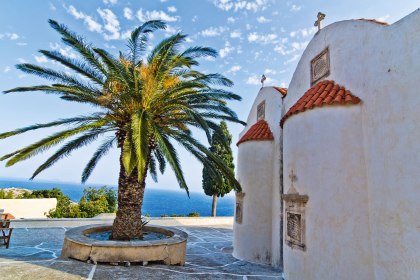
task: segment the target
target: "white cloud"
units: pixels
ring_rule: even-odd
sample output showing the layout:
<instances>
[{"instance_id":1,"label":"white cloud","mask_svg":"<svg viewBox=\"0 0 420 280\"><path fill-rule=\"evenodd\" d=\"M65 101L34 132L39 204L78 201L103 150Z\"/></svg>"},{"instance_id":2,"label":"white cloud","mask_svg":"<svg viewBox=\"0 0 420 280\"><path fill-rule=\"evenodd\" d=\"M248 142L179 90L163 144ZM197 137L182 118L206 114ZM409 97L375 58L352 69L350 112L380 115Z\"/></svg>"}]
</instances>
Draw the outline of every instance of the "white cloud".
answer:
<instances>
[{"instance_id":1,"label":"white cloud","mask_svg":"<svg viewBox=\"0 0 420 280\"><path fill-rule=\"evenodd\" d=\"M180 29L169 25L167 25L165 30L164 30L166 34L166 36L174 35L175 34L180 31Z\"/></svg>"},{"instance_id":2,"label":"white cloud","mask_svg":"<svg viewBox=\"0 0 420 280\"><path fill-rule=\"evenodd\" d=\"M9 36L10 40L15 40L19 38L19 36L15 33L11 33Z\"/></svg>"},{"instance_id":3,"label":"white cloud","mask_svg":"<svg viewBox=\"0 0 420 280\"><path fill-rule=\"evenodd\" d=\"M84 20L85 23L90 31L94 31L100 33L102 32L102 28L101 24L98 23L89 16L87 16Z\"/></svg>"},{"instance_id":4,"label":"white cloud","mask_svg":"<svg viewBox=\"0 0 420 280\"><path fill-rule=\"evenodd\" d=\"M198 20L198 16L196 14L191 20L192 22L196 22Z\"/></svg>"},{"instance_id":5,"label":"white cloud","mask_svg":"<svg viewBox=\"0 0 420 280\"><path fill-rule=\"evenodd\" d=\"M173 13L177 11L177 8L174 6L170 6L167 8L168 12L169 12Z\"/></svg>"},{"instance_id":6,"label":"white cloud","mask_svg":"<svg viewBox=\"0 0 420 280\"><path fill-rule=\"evenodd\" d=\"M47 63L48 61L48 60L45 56L41 55L40 56L34 55L35 60L39 63Z\"/></svg>"},{"instance_id":7,"label":"white cloud","mask_svg":"<svg viewBox=\"0 0 420 280\"><path fill-rule=\"evenodd\" d=\"M274 76L277 72L275 70L271 69L265 69L264 73L268 75L273 74Z\"/></svg>"},{"instance_id":8,"label":"white cloud","mask_svg":"<svg viewBox=\"0 0 420 280\"><path fill-rule=\"evenodd\" d=\"M253 74L247 78L246 83L246 84L255 85L261 85L261 75ZM271 77L266 77L266 80L264 82L265 85L270 84L276 84L278 83L277 80L270 78Z\"/></svg>"},{"instance_id":9,"label":"white cloud","mask_svg":"<svg viewBox=\"0 0 420 280\"><path fill-rule=\"evenodd\" d=\"M287 54L286 47L282 44L278 44L280 45L275 46L274 51L275 51L280 54L282 55L286 55Z\"/></svg>"},{"instance_id":10,"label":"white cloud","mask_svg":"<svg viewBox=\"0 0 420 280\"><path fill-rule=\"evenodd\" d=\"M269 1L265 0L259 0L249 1L241 0L237 1L233 0L214 0L214 2L213 2L215 6L222 10L227 11L233 10L235 12L243 10L256 12L260 10L264 10L268 8L267 2Z\"/></svg>"},{"instance_id":11,"label":"white cloud","mask_svg":"<svg viewBox=\"0 0 420 280\"><path fill-rule=\"evenodd\" d=\"M102 32L102 25L93 20L92 17L87 15L82 12L77 11L77 9L73 6L72 5L67 8L65 7L68 13L69 13L75 17L77 19L82 19L87 26L90 31L92 31L100 33Z\"/></svg>"},{"instance_id":12,"label":"white cloud","mask_svg":"<svg viewBox=\"0 0 420 280\"><path fill-rule=\"evenodd\" d=\"M255 32L248 34L248 41L251 43L268 44L275 43L277 38L277 35L275 34L259 34Z\"/></svg>"},{"instance_id":13,"label":"white cloud","mask_svg":"<svg viewBox=\"0 0 420 280\"><path fill-rule=\"evenodd\" d=\"M131 9L127 7L125 7L123 11L124 15L125 18L129 20L132 20L133 18L133 14Z\"/></svg>"},{"instance_id":14,"label":"white cloud","mask_svg":"<svg viewBox=\"0 0 420 280\"><path fill-rule=\"evenodd\" d=\"M56 11L56 7L50 2L49 1L49 6L50 10L55 11Z\"/></svg>"},{"instance_id":15,"label":"white cloud","mask_svg":"<svg viewBox=\"0 0 420 280\"><path fill-rule=\"evenodd\" d=\"M109 32L109 34L104 34L104 38L107 40L115 40L120 38L120 24L116 16L111 10L107 9L102 10L98 7L97 11L103 20L105 24L104 26L105 30Z\"/></svg>"},{"instance_id":16,"label":"white cloud","mask_svg":"<svg viewBox=\"0 0 420 280\"><path fill-rule=\"evenodd\" d=\"M77 19L82 19L86 17L86 15L84 13L77 11L77 9L73 6L72 5L66 10Z\"/></svg>"},{"instance_id":17,"label":"white cloud","mask_svg":"<svg viewBox=\"0 0 420 280\"><path fill-rule=\"evenodd\" d=\"M17 43L16 44L16 45L21 46L25 46L28 44L24 42L19 42Z\"/></svg>"},{"instance_id":18,"label":"white cloud","mask_svg":"<svg viewBox=\"0 0 420 280\"><path fill-rule=\"evenodd\" d=\"M271 20L264 17L265 16L261 16L257 18L257 21L260 23L266 23L271 21Z\"/></svg>"},{"instance_id":19,"label":"white cloud","mask_svg":"<svg viewBox=\"0 0 420 280\"><path fill-rule=\"evenodd\" d=\"M293 4L290 10L290 11L295 12L300 11L302 7L303 6L300 6Z\"/></svg>"},{"instance_id":20,"label":"white cloud","mask_svg":"<svg viewBox=\"0 0 420 280\"><path fill-rule=\"evenodd\" d=\"M109 4L114 5L119 1L117 0L103 0L104 5L105 4Z\"/></svg>"},{"instance_id":21,"label":"white cloud","mask_svg":"<svg viewBox=\"0 0 420 280\"><path fill-rule=\"evenodd\" d=\"M218 36L226 30L224 27L209 27L209 28L202 30L199 34L204 37L213 37Z\"/></svg>"},{"instance_id":22,"label":"white cloud","mask_svg":"<svg viewBox=\"0 0 420 280\"><path fill-rule=\"evenodd\" d=\"M231 67L226 73L230 74L228 73L230 73L234 74L242 69L243 68L239 65L235 65Z\"/></svg>"},{"instance_id":23,"label":"white cloud","mask_svg":"<svg viewBox=\"0 0 420 280\"><path fill-rule=\"evenodd\" d=\"M228 23L234 23L236 21L235 18L231 17L228 17L227 20Z\"/></svg>"},{"instance_id":24,"label":"white cloud","mask_svg":"<svg viewBox=\"0 0 420 280\"><path fill-rule=\"evenodd\" d=\"M21 58L17 58L17 61L20 63L27 63L27 61L25 59Z\"/></svg>"},{"instance_id":25,"label":"white cloud","mask_svg":"<svg viewBox=\"0 0 420 280\"><path fill-rule=\"evenodd\" d=\"M230 35L231 38L241 38L241 31L239 30L235 30L231 32Z\"/></svg>"},{"instance_id":26,"label":"white cloud","mask_svg":"<svg viewBox=\"0 0 420 280\"><path fill-rule=\"evenodd\" d=\"M191 43L195 41L189 37L188 37L184 40L188 43Z\"/></svg>"},{"instance_id":27,"label":"white cloud","mask_svg":"<svg viewBox=\"0 0 420 280\"><path fill-rule=\"evenodd\" d=\"M305 49L307 45L309 42L310 41L306 41L304 42L292 42L291 45L293 51L296 51Z\"/></svg>"},{"instance_id":28,"label":"white cloud","mask_svg":"<svg viewBox=\"0 0 420 280\"><path fill-rule=\"evenodd\" d=\"M312 28L306 28L300 29L290 32L290 37L307 37L315 33L316 33L317 29L314 27L310 27Z\"/></svg>"},{"instance_id":29,"label":"white cloud","mask_svg":"<svg viewBox=\"0 0 420 280\"><path fill-rule=\"evenodd\" d=\"M11 67L10 66L6 66L3 71L5 73L7 73L11 71Z\"/></svg>"},{"instance_id":30,"label":"white cloud","mask_svg":"<svg viewBox=\"0 0 420 280\"><path fill-rule=\"evenodd\" d=\"M254 74L250 75L246 81L246 84L257 85L259 85L261 83L261 79L258 75Z\"/></svg>"},{"instance_id":31,"label":"white cloud","mask_svg":"<svg viewBox=\"0 0 420 280\"><path fill-rule=\"evenodd\" d=\"M224 48L220 49L219 52L221 58L224 58L230 54L234 49L234 47L232 47L230 43L227 41L226 43L225 41L225 45Z\"/></svg>"},{"instance_id":32,"label":"white cloud","mask_svg":"<svg viewBox=\"0 0 420 280\"><path fill-rule=\"evenodd\" d=\"M129 38L130 37L132 32L131 30L128 30L126 31L122 33L121 32L121 36L120 38L124 40Z\"/></svg>"},{"instance_id":33,"label":"white cloud","mask_svg":"<svg viewBox=\"0 0 420 280\"><path fill-rule=\"evenodd\" d=\"M284 66L285 65L289 64L297 60L300 56L299 54L294 54L296 55L292 55L294 56L288 60L284 62Z\"/></svg>"},{"instance_id":34,"label":"white cloud","mask_svg":"<svg viewBox=\"0 0 420 280\"><path fill-rule=\"evenodd\" d=\"M390 19L390 15L388 14L384 16L378 18L378 22L379 21L385 22L389 17Z\"/></svg>"},{"instance_id":35,"label":"white cloud","mask_svg":"<svg viewBox=\"0 0 420 280\"><path fill-rule=\"evenodd\" d=\"M253 27L249 24L246 24L246 28L247 30L251 30L252 28Z\"/></svg>"},{"instance_id":36,"label":"white cloud","mask_svg":"<svg viewBox=\"0 0 420 280\"><path fill-rule=\"evenodd\" d=\"M19 35L15 33L3 33L5 34L0 34L0 39L7 38L11 40L15 40L19 38Z\"/></svg>"},{"instance_id":37,"label":"white cloud","mask_svg":"<svg viewBox=\"0 0 420 280\"><path fill-rule=\"evenodd\" d=\"M141 9L137 11L137 17L140 21L144 22L150 20L162 20L168 22L174 22L179 20L179 17L177 16L171 16L166 13L163 11L159 11L155 10L151 11L147 11L143 12L143 9Z\"/></svg>"},{"instance_id":38,"label":"white cloud","mask_svg":"<svg viewBox=\"0 0 420 280\"><path fill-rule=\"evenodd\" d=\"M66 57L74 59L75 58L77 58L77 54L72 51L71 47L67 46L63 48L57 43L50 43L49 45L52 50L56 50L57 51L62 55Z\"/></svg>"}]
</instances>

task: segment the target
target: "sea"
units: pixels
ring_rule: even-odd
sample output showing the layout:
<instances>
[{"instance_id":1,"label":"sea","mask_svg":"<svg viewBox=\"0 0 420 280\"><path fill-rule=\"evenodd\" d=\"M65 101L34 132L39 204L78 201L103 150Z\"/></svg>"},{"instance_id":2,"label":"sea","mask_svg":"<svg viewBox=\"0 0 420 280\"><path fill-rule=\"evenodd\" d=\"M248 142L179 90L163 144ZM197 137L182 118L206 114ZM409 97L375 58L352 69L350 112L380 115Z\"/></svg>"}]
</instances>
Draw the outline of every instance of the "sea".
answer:
<instances>
[{"instance_id":1,"label":"sea","mask_svg":"<svg viewBox=\"0 0 420 280\"><path fill-rule=\"evenodd\" d=\"M142 215L149 215L152 217L160 217L164 215L170 216L174 214L179 215L187 215L193 212L197 212L202 216L211 216L212 197L207 196L203 193L197 192L190 192L189 198L184 190L177 191L177 186L172 187L175 190L157 189L146 186L144 201L142 211ZM22 188L32 190L36 190L58 188L74 202L78 202L82 196L84 188L89 187L99 188L104 185L96 185L88 184L84 185L72 183L30 181L10 179L0 179L0 188ZM223 197L219 197L217 203L217 216L233 216L234 212L234 195L228 194ZM111 187L117 189L117 186L106 186Z\"/></svg>"}]
</instances>

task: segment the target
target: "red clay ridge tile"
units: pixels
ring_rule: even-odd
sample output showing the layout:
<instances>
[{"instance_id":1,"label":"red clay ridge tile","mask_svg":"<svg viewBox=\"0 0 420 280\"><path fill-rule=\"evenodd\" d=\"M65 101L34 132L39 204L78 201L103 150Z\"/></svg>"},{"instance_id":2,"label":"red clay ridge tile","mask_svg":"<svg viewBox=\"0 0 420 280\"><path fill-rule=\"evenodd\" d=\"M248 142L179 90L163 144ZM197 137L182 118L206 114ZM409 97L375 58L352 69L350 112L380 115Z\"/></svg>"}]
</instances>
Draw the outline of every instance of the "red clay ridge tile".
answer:
<instances>
[{"instance_id":1,"label":"red clay ridge tile","mask_svg":"<svg viewBox=\"0 0 420 280\"><path fill-rule=\"evenodd\" d=\"M274 138L270 128L268 124L265 120L259 120L259 121L250 127L248 131L243 135L239 141L238 140L237 146L242 143L248 141L256 141L273 140Z\"/></svg>"},{"instance_id":2,"label":"red clay ridge tile","mask_svg":"<svg viewBox=\"0 0 420 280\"><path fill-rule=\"evenodd\" d=\"M345 87L337 85L334 81L328 80L323 81L319 82L307 91L305 93L288 111L283 117L280 122L281 127L283 127L285 121L291 116L305 111L306 110L310 110L316 107L319 107L331 105L338 105L357 104L361 102L360 98L356 96L352 95L350 91L345 89Z\"/></svg>"},{"instance_id":3,"label":"red clay ridge tile","mask_svg":"<svg viewBox=\"0 0 420 280\"><path fill-rule=\"evenodd\" d=\"M389 24L389 23L381 21L379 21L374 19L370 19L360 18L361 19L357 19L360 20L367 21L378 24L386 26L390 25Z\"/></svg>"},{"instance_id":4,"label":"red clay ridge tile","mask_svg":"<svg viewBox=\"0 0 420 280\"><path fill-rule=\"evenodd\" d=\"M275 89L280 93L283 97L287 95L287 88L277 87L272 87Z\"/></svg>"}]
</instances>

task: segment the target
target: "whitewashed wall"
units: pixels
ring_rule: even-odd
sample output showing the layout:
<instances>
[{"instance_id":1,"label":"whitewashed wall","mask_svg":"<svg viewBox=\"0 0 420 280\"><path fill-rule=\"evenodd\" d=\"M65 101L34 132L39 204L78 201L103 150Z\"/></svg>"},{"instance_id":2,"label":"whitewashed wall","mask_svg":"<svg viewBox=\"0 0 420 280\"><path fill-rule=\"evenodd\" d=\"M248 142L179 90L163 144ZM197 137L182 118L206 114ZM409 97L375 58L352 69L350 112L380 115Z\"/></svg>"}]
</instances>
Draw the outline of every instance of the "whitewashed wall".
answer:
<instances>
[{"instance_id":1,"label":"whitewashed wall","mask_svg":"<svg viewBox=\"0 0 420 280\"><path fill-rule=\"evenodd\" d=\"M280 182L279 178L280 168L280 149L279 140L281 132L279 122L281 115L281 94L276 90L270 87L265 87L260 90L250 111L247 121L247 125L239 136L239 140L257 121L257 106L265 99L265 119L269 125L274 137L274 141L252 141L241 143L238 148L237 177L240 182L245 195L244 199L243 220L242 224L234 223L234 250L233 255L238 258L278 266L280 262L280 244L281 240L280 231Z\"/></svg>"},{"instance_id":2,"label":"whitewashed wall","mask_svg":"<svg viewBox=\"0 0 420 280\"><path fill-rule=\"evenodd\" d=\"M330 52L331 74L328 78L345 87L362 99L362 104L348 107L318 108L291 117L284 125L284 156L285 188L291 185L287 173L293 168L298 178L296 185L299 192L310 195L307 207L307 252L292 250L286 244L284 254L286 279L420 279L420 147L419 143L420 135L420 9L388 27L370 22L358 20L338 22L324 28L314 37L303 54L292 79L286 99L286 112L310 87L310 61L328 45Z\"/></svg>"},{"instance_id":3,"label":"whitewashed wall","mask_svg":"<svg viewBox=\"0 0 420 280\"><path fill-rule=\"evenodd\" d=\"M0 209L4 209L4 213L10 213L17 218L44 218L46 217L45 213L47 213L52 209L56 208L57 202L57 198L41 198L39 199L0 199Z\"/></svg>"}]
</instances>

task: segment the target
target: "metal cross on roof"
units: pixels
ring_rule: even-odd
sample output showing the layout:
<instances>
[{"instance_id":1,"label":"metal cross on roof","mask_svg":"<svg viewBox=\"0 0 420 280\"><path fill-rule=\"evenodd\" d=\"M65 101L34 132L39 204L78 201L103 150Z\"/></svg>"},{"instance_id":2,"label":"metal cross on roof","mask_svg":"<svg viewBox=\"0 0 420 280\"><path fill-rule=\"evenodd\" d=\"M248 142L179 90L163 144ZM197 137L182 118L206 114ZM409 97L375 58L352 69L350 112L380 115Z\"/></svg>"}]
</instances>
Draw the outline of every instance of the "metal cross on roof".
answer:
<instances>
[{"instance_id":1,"label":"metal cross on roof","mask_svg":"<svg viewBox=\"0 0 420 280\"><path fill-rule=\"evenodd\" d=\"M264 82L266 79L266 77L263 73L261 80L262 88L264 86Z\"/></svg>"},{"instance_id":2,"label":"metal cross on roof","mask_svg":"<svg viewBox=\"0 0 420 280\"><path fill-rule=\"evenodd\" d=\"M318 12L317 16L317 20L315 21L314 26L317 26L318 28L318 32L321 28L322 22L322 19L323 21L326 15L324 13L320 12Z\"/></svg>"}]
</instances>

